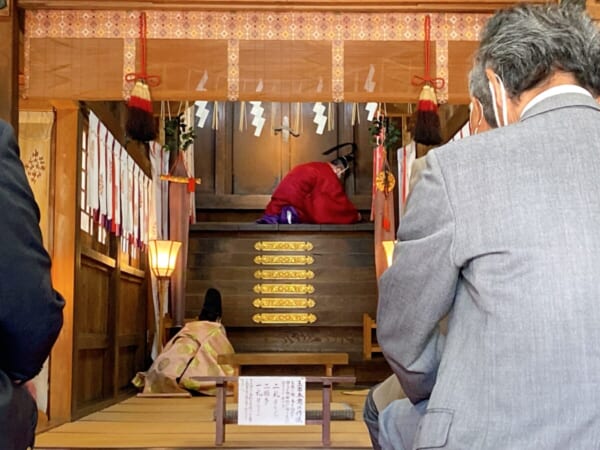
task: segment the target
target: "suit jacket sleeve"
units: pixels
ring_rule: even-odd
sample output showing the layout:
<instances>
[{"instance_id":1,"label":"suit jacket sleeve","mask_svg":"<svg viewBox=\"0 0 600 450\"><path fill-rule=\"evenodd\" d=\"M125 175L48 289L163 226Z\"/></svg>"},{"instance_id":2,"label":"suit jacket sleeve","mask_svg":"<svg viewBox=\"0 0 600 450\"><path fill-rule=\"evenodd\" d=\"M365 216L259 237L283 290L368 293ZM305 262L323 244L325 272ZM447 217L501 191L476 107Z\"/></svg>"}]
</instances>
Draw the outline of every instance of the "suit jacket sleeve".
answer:
<instances>
[{"instance_id":1,"label":"suit jacket sleeve","mask_svg":"<svg viewBox=\"0 0 600 450\"><path fill-rule=\"evenodd\" d=\"M401 221L392 266L385 271L379 281L379 297L377 319L377 336L383 352L393 370L397 375L408 398L414 403L429 398L435 382L443 348L444 339L439 330L439 322L448 312L452 306L460 268L453 263L454 218L445 187L442 173L437 163L434 150L427 154L427 166L408 200L406 212Z\"/></svg>"},{"instance_id":2,"label":"suit jacket sleeve","mask_svg":"<svg viewBox=\"0 0 600 450\"><path fill-rule=\"evenodd\" d=\"M0 368L12 379L24 381L33 377L39 372L55 341L62 326L64 300L52 287L50 275L50 258L43 246L41 232L39 226L39 210L25 174L24 168L19 158L19 152L13 129L7 123L0 121L0 210L2 214L0 221Z\"/></svg>"}]
</instances>

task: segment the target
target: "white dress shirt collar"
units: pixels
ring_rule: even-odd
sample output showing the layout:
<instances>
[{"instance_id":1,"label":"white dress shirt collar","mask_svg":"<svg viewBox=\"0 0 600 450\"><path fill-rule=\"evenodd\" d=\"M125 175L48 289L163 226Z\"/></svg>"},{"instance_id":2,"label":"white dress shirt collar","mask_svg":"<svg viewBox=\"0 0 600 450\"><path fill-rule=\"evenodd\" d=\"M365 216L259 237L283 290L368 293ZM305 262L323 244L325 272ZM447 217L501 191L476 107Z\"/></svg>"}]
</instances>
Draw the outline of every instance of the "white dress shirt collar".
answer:
<instances>
[{"instance_id":1,"label":"white dress shirt collar","mask_svg":"<svg viewBox=\"0 0 600 450\"><path fill-rule=\"evenodd\" d=\"M527 111L535 105L544 100L552 96L569 93L574 93L583 94L592 97L591 93L584 88L576 85L567 84L565 85L561 85L550 88L542 92L533 98L524 108L521 113L520 117L522 118L526 111Z\"/></svg>"}]
</instances>

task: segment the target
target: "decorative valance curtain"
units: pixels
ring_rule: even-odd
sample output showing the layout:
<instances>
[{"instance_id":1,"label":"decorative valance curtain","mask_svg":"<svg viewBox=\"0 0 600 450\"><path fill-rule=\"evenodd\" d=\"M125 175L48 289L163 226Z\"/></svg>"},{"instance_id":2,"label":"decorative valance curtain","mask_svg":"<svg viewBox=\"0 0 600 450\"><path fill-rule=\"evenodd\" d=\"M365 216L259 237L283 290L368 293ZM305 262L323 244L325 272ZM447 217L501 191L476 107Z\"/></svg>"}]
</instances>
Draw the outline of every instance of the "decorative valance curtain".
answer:
<instances>
[{"instance_id":1,"label":"decorative valance curtain","mask_svg":"<svg viewBox=\"0 0 600 450\"><path fill-rule=\"evenodd\" d=\"M412 76L423 72L423 21L425 13L336 13L247 11L243 12L147 11L147 71L161 77L161 84L152 89L152 99L160 100L366 101L415 102L420 89L411 84ZM114 100L125 98L132 87L124 81L124 74L135 72L139 46L139 12L38 10L27 11L25 22L25 95L30 97ZM471 55L488 14L432 13L431 18L432 74L448 81L437 97L441 102L462 103L468 101L466 81Z\"/></svg>"}]
</instances>

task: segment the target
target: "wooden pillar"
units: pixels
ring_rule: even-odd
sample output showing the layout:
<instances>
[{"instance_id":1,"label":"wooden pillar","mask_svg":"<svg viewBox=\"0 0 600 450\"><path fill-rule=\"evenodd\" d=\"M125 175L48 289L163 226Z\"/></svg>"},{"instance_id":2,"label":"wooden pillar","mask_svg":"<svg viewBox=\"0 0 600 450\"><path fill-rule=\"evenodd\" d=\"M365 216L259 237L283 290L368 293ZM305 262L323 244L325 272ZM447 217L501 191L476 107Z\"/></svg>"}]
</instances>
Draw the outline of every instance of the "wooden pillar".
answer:
<instances>
[{"instance_id":1,"label":"wooden pillar","mask_svg":"<svg viewBox=\"0 0 600 450\"><path fill-rule=\"evenodd\" d=\"M18 29L17 10L14 0L9 2L7 6L0 10L0 80L3 80L0 84L0 118L12 124L15 129L16 134L18 137L18 86L19 48Z\"/></svg>"},{"instance_id":2,"label":"wooden pillar","mask_svg":"<svg viewBox=\"0 0 600 450\"><path fill-rule=\"evenodd\" d=\"M64 325L51 354L50 370L49 420L53 423L71 421L72 393L73 384L72 375L74 303L76 258L76 247L78 228L78 203L77 199L78 187L78 127L79 109L76 102L64 101L62 102L52 102L56 112L56 147L54 161L53 189L54 193L54 218L52 234L52 277L55 288L64 296L66 303L64 310Z\"/></svg>"}]
</instances>

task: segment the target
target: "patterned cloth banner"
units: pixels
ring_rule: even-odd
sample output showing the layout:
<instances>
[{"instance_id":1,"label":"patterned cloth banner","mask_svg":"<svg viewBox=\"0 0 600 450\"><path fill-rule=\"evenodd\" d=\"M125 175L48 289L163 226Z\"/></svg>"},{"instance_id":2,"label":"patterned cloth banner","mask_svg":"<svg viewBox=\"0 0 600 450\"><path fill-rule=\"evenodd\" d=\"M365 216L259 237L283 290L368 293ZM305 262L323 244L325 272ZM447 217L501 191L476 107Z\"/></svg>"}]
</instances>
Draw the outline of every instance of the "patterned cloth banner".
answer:
<instances>
[{"instance_id":1,"label":"patterned cloth banner","mask_svg":"<svg viewBox=\"0 0 600 450\"><path fill-rule=\"evenodd\" d=\"M87 170L86 201L88 213L94 218L99 207L98 184L99 177L98 150L99 141L98 136L100 124L98 117L92 112L89 113L89 123L87 147Z\"/></svg>"},{"instance_id":2,"label":"patterned cloth banner","mask_svg":"<svg viewBox=\"0 0 600 450\"><path fill-rule=\"evenodd\" d=\"M125 242L127 242L129 230L129 211L128 204L129 206L128 195L129 184L128 175L128 166L129 156L125 148L122 148L120 155L120 182L121 216L121 227L122 247L125 252L126 248Z\"/></svg>"},{"instance_id":3,"label":"patterned cloth banner","mask_svg":"<svg viewBox=\"0 0 600 450\"><path fill-rule=\"evenodd\" d=\"M111 224L111 232L118 236L121 234L121 197L120 193L121 181L120 173L121 159L121 152L124 151L120 143L116 139L112 150L113 154L112 161L113 161L112 170L113 187L112 192L113 220Z\"/></svg>"},{"instance_id":4,"label":"patterned cloth banner","mask_svg":"<svg viewBox=\"0 0 600 450\"><path fill-rule=\"evenodd\" d=\"M100 123L98 139L98 163L99 171L98 184L99 206L98 212L96 220L102 227L106 227L107 199L106 152L106 147L108 136L108 131L104 124Z\"/></svg>"},{"instance_id":5,"label":"patterned cloth banner","mask_svg":"<svg viewBox=\"0 0 600 450\"><path fill-rule=\"evenodd\" d=\"M19 134L18 139L20 150L20 156L31 188L40 211L40 227L46 248L49 241L49 193L50 179L49 168L52 140L52 132L54 124L54 113L50 111L19 111ZM49 369L48 360L46 360L39 374L32 380L36 391L36 401L38 410L48 413Z\"/></svg>"},{"instance_id":6,"label":"patterned cloth banner","mask_svg":"<svg viewBox=\"0 0 600 450\"><path fill-rule=\"evenodd\" d=\"M86 174L84 208L99 226L97 238L100 242L104 242L107 232L122 237L122 249L127 252L129 243L134 247L144 248L148 241L149 199L151 183L148 177L134 161L126 150L94 113L90 111L86 147Z\"/></svg>"}]
</instances>

